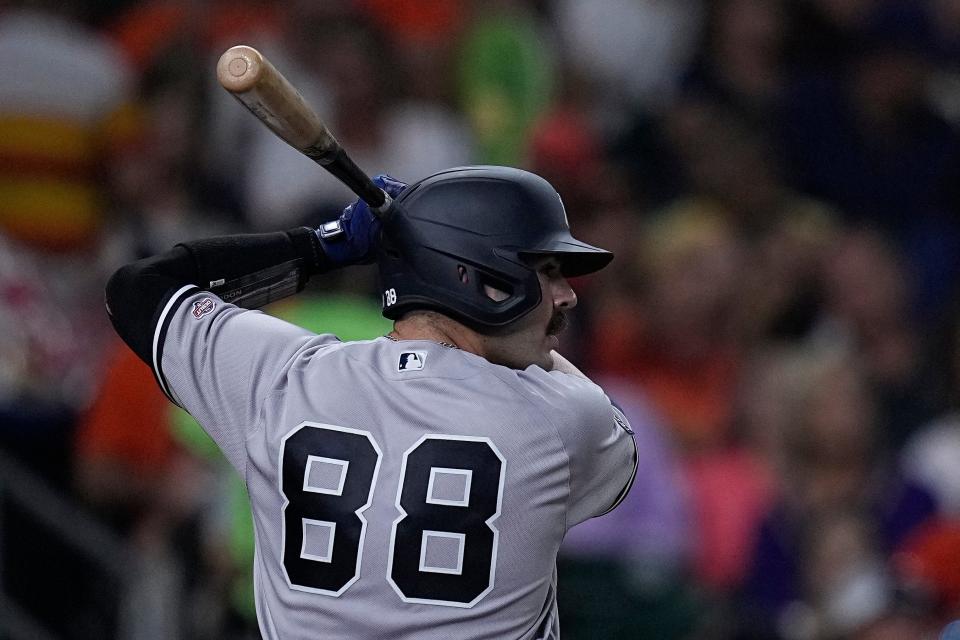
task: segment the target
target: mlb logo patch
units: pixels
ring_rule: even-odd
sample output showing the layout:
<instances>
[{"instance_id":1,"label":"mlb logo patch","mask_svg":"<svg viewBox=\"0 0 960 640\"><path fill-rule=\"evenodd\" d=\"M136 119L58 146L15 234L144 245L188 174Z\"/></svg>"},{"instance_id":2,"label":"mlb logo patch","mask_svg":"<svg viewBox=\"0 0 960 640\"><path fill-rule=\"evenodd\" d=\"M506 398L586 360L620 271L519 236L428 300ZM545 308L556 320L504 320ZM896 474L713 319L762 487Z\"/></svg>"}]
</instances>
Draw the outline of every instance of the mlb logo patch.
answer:
<instances>
[{"instance_id":1,"label":"mlb logo patch","mask_svg":"<svg viewBox=\"0 0 960 640\"><path fill-rule=\"evenodd\" d=\"M400 354L398 365L398 371L400 372L422 370L424 367L427 352L423 351L418 351L414 352L404 352Z\"/></svg>"},{"instance_id":2,"label":"mlb logo patch","mask_svg":"<svg viewBox=\"0 0 960 640\"><path fill-rule=\"evenodd\" d=\"M197 320L213 311L215 307L215 303L212 298L203 298L193 303L192 314Z\"/></svg>"}]
</instances>

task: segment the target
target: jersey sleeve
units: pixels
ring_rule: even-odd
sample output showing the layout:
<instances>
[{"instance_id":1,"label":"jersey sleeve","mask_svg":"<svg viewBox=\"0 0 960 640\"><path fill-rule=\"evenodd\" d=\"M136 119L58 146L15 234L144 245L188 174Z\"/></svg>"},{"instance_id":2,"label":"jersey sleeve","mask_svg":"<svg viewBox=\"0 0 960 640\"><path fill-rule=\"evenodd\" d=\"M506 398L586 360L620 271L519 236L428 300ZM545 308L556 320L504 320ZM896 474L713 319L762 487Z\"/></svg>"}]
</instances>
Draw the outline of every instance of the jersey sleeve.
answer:
<instances>
[{"instance_id":1,"label":"jersey sleeve","mask_svg":"<svg viewBox=\"0 0 960 640\"><path fill-rule=\"evenodd\" d=\"M612 404L601 388L589 380L567 373L531 368L523 375L535 377L539 397L547 403L550 420L554 423L568 459L569 477L569 496L567 510L567 528L591 518L609 512L625 498L632 485L637 470L637 456L633 433L623 413Z\"/></svg>"},{"instance_id":2,"label":"jersey sleeve","mask_svg":"<svg viewBox=\"0 0 960 640\"><path fill-rule=\"evenodd\" d=\"M246 458L245 440L259 423L264 401L276 389L299 355L308 349L339 342L335 336L316 334L258 311L246 310L227 303L215 295L192 286L184 286L171 297L160 311L153 338L153 369L159 384L168 397L196 418L237 470L244 474Z\"/></svg>"}]
</instances>

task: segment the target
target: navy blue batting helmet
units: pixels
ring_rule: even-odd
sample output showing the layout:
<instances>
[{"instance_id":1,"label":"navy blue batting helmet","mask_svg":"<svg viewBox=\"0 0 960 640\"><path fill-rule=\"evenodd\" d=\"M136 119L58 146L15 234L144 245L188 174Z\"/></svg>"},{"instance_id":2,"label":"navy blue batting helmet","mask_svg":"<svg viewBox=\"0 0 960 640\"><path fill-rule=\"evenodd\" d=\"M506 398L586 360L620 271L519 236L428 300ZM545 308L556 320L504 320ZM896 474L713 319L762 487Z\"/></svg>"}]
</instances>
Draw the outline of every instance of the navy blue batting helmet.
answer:
<instances>
[{"instance_id":1,"label":"navy blue batting helmet","mask_svg":"<svg viewBox=\"0 0 960 640\"><path fill-rule=\"evenodd\" d=\"M384 225L378 261L383 289L383 315L394 320L411 310L427 309L441 312L477 330L487 332L512 323L536 307L541 301L541 287L530 261L543 256L557 257L563 274L570 277L591 273L605 267L614 256L609 252L577 240L570 233L567 217L559 194L546 180L532 173L515 168L492 166L450 168L409 185L394 201ZM507 294L493 299L488 294L485 285Z\"/></svg>"}]
</instances>

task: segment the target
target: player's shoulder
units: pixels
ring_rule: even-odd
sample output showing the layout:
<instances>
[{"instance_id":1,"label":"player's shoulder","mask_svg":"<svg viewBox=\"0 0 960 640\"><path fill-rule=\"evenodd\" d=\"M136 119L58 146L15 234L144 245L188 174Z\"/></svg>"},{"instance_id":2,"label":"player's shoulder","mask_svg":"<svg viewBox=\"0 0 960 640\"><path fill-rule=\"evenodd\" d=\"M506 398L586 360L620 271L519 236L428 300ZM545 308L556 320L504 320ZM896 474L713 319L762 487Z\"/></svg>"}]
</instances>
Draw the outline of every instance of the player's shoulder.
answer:
<instances>
[{"instance_id":1,"label":"player's shoulder","mask_svg":"<svg viewBox=\"0 0 960 640\"><path fill-rule=\"evenodd\" d=\"M482 374L484 360L451 346L427 340L398 340L385 336L369 340L343 342L317 355L342 357L355 365L369 367L377 371L380 377L387 380L406 381L428 378L463 379Z\"/></svg>"},{"instance_id":2,"label":"player's shoulder","mask_svg":"<svg viewBox=\"0 0 960 640\"><path fill-rule=\"evenodd\" d=\"M538 366L534 365L522 370L514 370L498 367L493 373L508 382L509 386L550 417L555 424L577 424L601 419L609 414L611 406L608 398L601 387L590 380L583 377L559 371L548 371Z\"/></svg>"},{"instance_id":3,"label":"player's shoulder","mask_svg":"<svg viewBox=\"0 0 960 640\"><path fill-rule=\"evenodd\" d=\"M552 393L574 398L578 400L601 398L605 398L603 390L596 383L582 376L555 370L548 371L536 365L532 365L522 370L515 370L515 375L519 384L530 392L537 393Z\"/></svg>"}]
</instances>

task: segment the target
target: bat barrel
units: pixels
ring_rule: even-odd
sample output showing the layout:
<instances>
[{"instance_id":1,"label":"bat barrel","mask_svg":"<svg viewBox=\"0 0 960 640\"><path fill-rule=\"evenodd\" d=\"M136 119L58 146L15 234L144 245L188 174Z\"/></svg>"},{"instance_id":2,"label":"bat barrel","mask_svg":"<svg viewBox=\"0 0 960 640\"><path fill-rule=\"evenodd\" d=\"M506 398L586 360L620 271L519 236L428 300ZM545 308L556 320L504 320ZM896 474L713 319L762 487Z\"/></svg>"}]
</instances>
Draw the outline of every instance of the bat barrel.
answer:
<instances>
[{"instance_id":1,"label":"bat barrel","mask_svg":"<svg viewBox=\"0 0 960 640\"><path fill-rule=\"evenodd\" d=\"M264 57L255 49L245 45L237 45L224 52L218 62L217 67L218 79L223 87L232 93L240 93L248 91L256 86L263 76L264 64Z\"/></svg>"},{"instance_id":2,"label":"bat barrel","mask_svg":"<svg viewBox=\"0 0 960 640\"><path fill-rule=\"evenodd\" d=\"M218 61L217 74L219 83L269 128L296 149L322 162L329 162L339 149L339 144L294 86L257 50L245 45L237 45L227 50Z\"/></svg>"},{"instance_id":3,"label":"bat barrel","mask_svg":"<svg viewBox=\"0 0 960 640\"><path fill-rule=\"evenodd\" d=\"M223 53L216 66L219 83L269 128L290 145L322 166L340 180L369 205L379 215L383 215L389 205L389 197L353 162L321 120L296 89L258 50L246 45L236 45Z\"/></svg>"}]
</instances>

